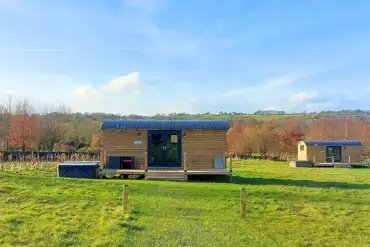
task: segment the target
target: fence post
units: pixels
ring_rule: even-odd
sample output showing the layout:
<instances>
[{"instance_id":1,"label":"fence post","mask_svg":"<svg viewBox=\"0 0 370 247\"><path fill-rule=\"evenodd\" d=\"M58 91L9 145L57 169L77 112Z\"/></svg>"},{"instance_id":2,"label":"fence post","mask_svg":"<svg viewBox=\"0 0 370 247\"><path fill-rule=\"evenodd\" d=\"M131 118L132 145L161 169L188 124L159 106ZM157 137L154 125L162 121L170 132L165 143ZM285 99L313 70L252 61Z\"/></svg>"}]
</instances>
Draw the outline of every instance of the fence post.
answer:
<instances>
[{"instance_id":1,"label":"fence post","mask_svg":"<svg viewBox=\"0 0 370 247\"><path fill-rule=\"evenodd\" d=\"M351 159L349 155L348 163L350 164L351 163Z\"/></svg>"},{"instance_id":2,"label":"fence post","mask_svg":"<svg viewBox=\"0 0 370 247\"><path fill-rule=\"evenodd\" d=\"M126 183L123 187L123 198L122 202L123 206L123 212L125 215L128 211L128 186Z\"/></svg>"},{"instance_id":3,"label":"fence post","mask_svg":"<svg viewBox=\"0 0 370 247\"><path fill-rule=\"evenodd\" d=\"M313 156L313 163L316 163L315 156Z\"/></svg>"},{"instance_id":4,"label":"fence post","mask_svg":"<svg viewBox=\"0 0 370 247\"><path fill-rule=\"evenodd\" d=\"M246 192L245 188L242 188L240 192L240 216L243 217L245 216L246 210Z\"/></svg>"},{"instance_id":5,"label":"fence post","mask_svg":"<svg viewBox=\"0 0 370 247\"><path fill-rule=\"evenodd\" d=\"M334 164L334 156L332 156L332 164Z\"/></svg>"}]
</instances>

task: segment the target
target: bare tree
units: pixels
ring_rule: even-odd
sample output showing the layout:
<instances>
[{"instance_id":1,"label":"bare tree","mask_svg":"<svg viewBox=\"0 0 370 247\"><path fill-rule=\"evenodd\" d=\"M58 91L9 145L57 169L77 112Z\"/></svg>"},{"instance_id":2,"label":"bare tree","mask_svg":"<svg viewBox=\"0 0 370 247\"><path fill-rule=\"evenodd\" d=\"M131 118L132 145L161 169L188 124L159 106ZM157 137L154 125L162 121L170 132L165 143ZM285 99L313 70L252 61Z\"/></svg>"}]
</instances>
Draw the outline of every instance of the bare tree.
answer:
<instances>
[{"instance_id":1,"label":"bare tree","mask_svg":"<svg viewBox=\"0 0 370 247\"><path fill-rule=\"evenodd\" d=\"M54 147L54 144L64 139L65 135L67 131L66 127L63 123L62 119L65 115L70 113L70 110L66 107L62 105L51 105L44 108L42 113L39 117L39 132L38 141L39 149L50 151L52 151Z\"/></svg>"},{"instance_id":2,"label":"bare tree","mask_svg":"<svg viewBox=\"0 0 370 247\"><path fill-rule=\"evenodd\" d=\"M11 109L12 111L12 98L10 94L7 99L7 100L0 102L0 149L5 150L6 150L8 145L7 146L6 136L7 136L10 123L10 118L12 114Z\"/></svg>"}]
</instances>

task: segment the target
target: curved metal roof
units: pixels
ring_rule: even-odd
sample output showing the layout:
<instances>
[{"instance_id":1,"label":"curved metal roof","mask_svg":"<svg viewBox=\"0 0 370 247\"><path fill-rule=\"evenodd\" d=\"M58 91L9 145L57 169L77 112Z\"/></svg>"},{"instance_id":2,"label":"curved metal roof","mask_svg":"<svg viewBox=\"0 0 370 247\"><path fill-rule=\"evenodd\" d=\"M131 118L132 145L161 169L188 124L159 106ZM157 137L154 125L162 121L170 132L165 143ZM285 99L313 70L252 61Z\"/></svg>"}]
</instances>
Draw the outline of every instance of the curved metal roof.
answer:
<instances>
[{"instance_id":1,"label":"curved metal roof","mask_svg":"<svg viewBox=\"0 0 370 247\"><path fill-rule=\"evenodd\" d=\"M360 146L362 145L361 141L357 140L338 140L316 141L312 140L314 141L301 141L306 144L304 145L311 146Z\"/></svg>"},{"instance_id":2,"label":"curved metal roof","mask_svg":"<svg viewBox=\"0 0 370 247\"><path fill-rule=\"evenodd\" d=\"M167 130L182 129L186 129L191 130L189 129L212 130L225 130L229 129L229 122L226 120L103 120L101 129L158 129Z\"/></svg>"}]
</instances>

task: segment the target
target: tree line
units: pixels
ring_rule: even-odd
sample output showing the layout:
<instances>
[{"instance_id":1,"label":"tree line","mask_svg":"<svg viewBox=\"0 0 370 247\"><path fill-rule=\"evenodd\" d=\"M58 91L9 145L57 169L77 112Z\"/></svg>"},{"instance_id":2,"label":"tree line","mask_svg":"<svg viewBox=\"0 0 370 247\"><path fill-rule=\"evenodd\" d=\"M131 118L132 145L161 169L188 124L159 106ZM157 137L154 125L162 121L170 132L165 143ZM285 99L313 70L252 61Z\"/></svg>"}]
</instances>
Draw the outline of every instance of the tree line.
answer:
<instances>
[{"instance_id":1,"label":"tree line","mask_svg":"<svg viewBox=\"0 0 370 247\"><path fill-rule=\"evenodd\" d=\"M99 132L101 121L98 116L87 118L84 114L78 113L72 113L70 109L61 104L41 106L37 108L28 101L24 100L15 102L9 97L8 102L0 104L0 150L19 150L26 151L30 150L45 151L70 152L80 151L95 152L99 149L100 143L100 134Z\"/></svg>"},{"instance_id":2,"label":"tree line","mask_svg":"<svg viewBox=\"0 0 370 247\"><path fill-rule=\"evenodd\" d=\"M334 116L328 116L319 118L298 120L296 119L288 119L276 121L250 121L247 123L234 123L231 129L227 134L228 147L230 152L241 156L245 155L249 156L256 155L264 157L276 158L284 156L296 157L297 152L297 143L301 140L361 140L364 146L363 154L367 156L370 154L370 120L366 117L354 118L347 116L343 118L339 118Z\"/></svg>"},{"instance_id":3,"label":"tree line","mask_svg":"<svg viewBox=\"0 0 370 247\"><path fill-rule=\"evenodd\" d=\"M0 104L0 150L21 150L65 152L98 152L100 148L100 132L101 122L105 119L180 119L219 118L219 117L207 114L190 115L186 113L158 114L151 117L132 115L127 116L104 113L74 113L67 107L61 104L40 106L36 107L26 100L13 102L11 96L7 101ZM311 115L299 114L273 120L267 117L259 121L250 116L236 116L225 115L223 119L229 119L232 128L228 131L227 138L229 151L239 155L256 155L268 157L280 157L284 155L296 155L296 143L301 139L314 140L331 140L354 139L360 140L365 144L364 153L369 155L370 135L370 124L367 112L356 110L354 117L344 115L343 111L334 114L330 112L326 115L321 113Z\"/></svg>"}]
</instances>

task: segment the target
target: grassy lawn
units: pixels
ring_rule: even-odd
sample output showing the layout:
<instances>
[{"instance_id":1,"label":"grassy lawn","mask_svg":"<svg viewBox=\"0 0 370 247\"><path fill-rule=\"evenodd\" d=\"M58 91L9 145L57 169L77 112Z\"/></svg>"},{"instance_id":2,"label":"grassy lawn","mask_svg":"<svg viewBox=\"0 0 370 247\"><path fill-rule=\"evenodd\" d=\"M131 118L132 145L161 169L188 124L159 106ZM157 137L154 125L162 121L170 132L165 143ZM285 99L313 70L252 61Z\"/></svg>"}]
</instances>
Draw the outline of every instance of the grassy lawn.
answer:
<instances>
[{"instance_id":1,"label":"grassy lawn","mask_svg":"<svg viewBox=\"0 0 370 247\"><path fill-rule=\"evenodd\" d=\"M139 181L64 179L58 179L55 172L25 171L20 172L0 171L0 246L169 246L345 246L370 246L370 220L368 216L370 209L370 169L300 168L291 168L285 163L252 160L235 162L233 183ZM130 213L123 217L121 205L122 187L123 183L128 183L130 191L129 198ZM247 189L247 217L241 220L239 216L239 193L241 186Z\"/></svg>"}]
</instances>

